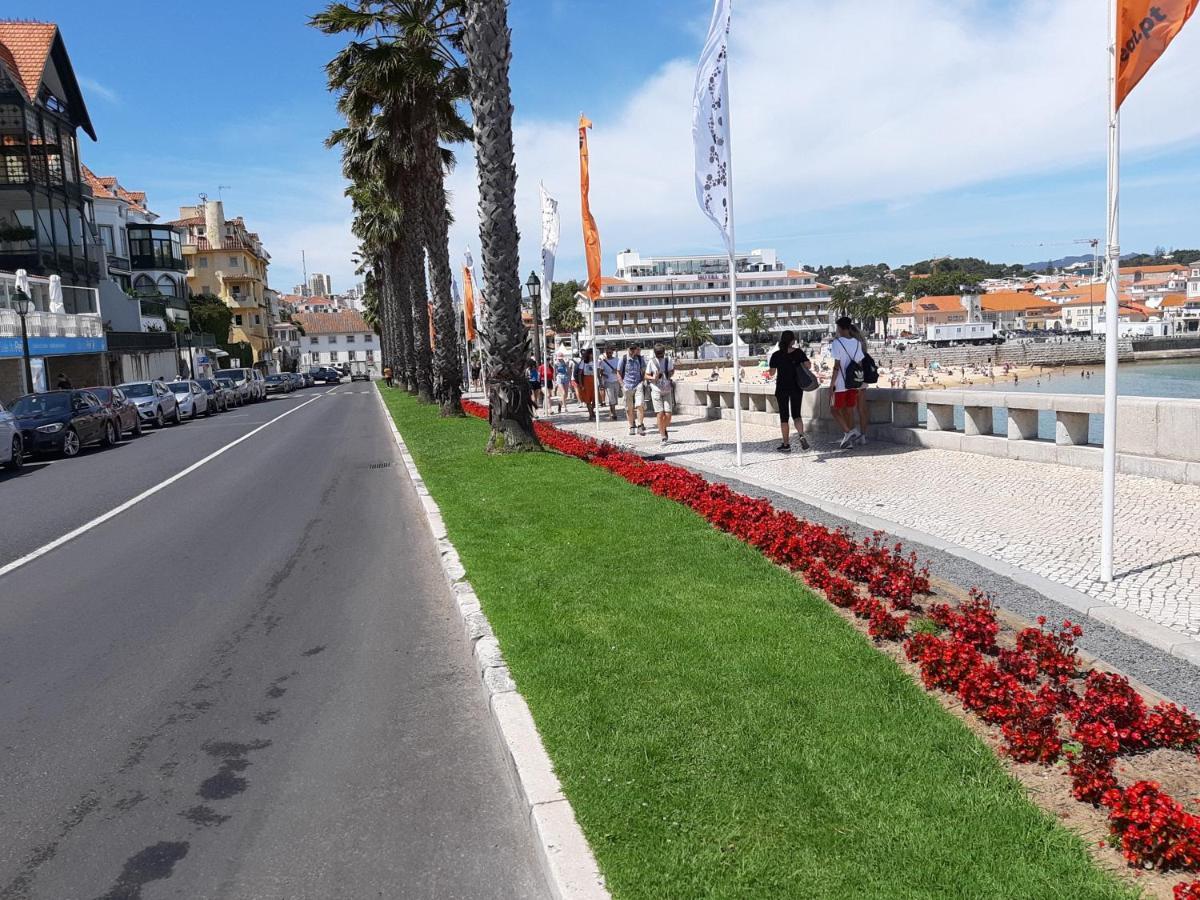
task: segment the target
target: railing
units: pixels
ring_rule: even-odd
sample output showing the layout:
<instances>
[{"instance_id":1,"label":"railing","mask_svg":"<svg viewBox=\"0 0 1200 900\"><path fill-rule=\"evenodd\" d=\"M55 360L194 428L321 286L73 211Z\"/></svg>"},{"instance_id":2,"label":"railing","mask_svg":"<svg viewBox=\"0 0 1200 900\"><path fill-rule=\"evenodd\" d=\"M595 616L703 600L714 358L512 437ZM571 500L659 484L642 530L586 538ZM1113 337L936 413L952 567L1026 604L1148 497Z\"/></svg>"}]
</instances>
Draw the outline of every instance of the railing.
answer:
<instances>
[{"instance_id":1,"label":"railing","mask_svg":"<svg viewBox=\"0 0 1200 900\"><path fill-rule=\"evenodd\" d=\"M1103 411L1103 396L1089 395L957 390L911 390L871 388L867 393L871 437L886 442L976 453L1021 460L1100 468L1102 450L1093 442ZM1118 400L1118 471L1200 485L1200 400L1123 397ZM733 418L733 385L727 382L685 382L679 382L677 396L683 411L711 418ZM741 385L743 420L755 424L776 426L779 418L773 384L750 383ZM837 432L829 408L828 387L804 395L803 412L808 429L817 432ZM1044 425L1047 420L1053 425L1048 435Z\"/></svg>"}]
</instances>

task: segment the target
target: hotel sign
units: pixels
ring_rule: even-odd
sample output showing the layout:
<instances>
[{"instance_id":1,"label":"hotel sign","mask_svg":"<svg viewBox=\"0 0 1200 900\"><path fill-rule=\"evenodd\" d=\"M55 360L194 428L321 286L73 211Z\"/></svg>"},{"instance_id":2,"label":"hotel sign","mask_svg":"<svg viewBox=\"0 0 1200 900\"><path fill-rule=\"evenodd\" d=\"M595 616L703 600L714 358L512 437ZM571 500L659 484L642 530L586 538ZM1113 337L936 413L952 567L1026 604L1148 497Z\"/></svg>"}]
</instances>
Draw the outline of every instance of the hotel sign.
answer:
<instances>
[{"instance_id":1,"label":"hotel sign","mask_svg":"<svg viewBox=\"0 0 1200 900\"><path fill-rule=\"evenodd\" d=\"M42 357L101 353L107 349L105 337L37 337L31 336L28 340L30 357ZM23 355L22 346L22 339L18 337L0 337L0 358L19 358Z\"/></svg>"}]
</instances>

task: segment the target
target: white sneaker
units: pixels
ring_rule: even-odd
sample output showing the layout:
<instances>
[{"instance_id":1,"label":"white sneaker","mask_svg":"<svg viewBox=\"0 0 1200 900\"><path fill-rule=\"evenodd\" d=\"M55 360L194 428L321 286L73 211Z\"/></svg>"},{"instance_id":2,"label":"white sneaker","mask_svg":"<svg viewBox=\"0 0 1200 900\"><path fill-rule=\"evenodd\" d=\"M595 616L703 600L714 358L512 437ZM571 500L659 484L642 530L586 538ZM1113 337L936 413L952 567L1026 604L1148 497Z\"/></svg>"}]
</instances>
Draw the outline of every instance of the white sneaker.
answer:
<instances>
[{"instance_id":1,"label":"white sneaker","mask_svg":"<svg viewBox=\"0 0 1200 900\"><path fill-rule=\"evenodd\" d=\"M857 443L861 446L865 446L868 442L868 438L866 434L860 433L857 438Z\"/></svg>"},{"instance_id":2,"label":"white sneaker","mask_svg":"<svg viewBox=\"0 0 1200 900\"><path fill-rule=\"evenodd\" d=\"M845 434L839 445L839 449L846 449L853 445L854 439L853 431Z\"/></svg>"}]
</instances>

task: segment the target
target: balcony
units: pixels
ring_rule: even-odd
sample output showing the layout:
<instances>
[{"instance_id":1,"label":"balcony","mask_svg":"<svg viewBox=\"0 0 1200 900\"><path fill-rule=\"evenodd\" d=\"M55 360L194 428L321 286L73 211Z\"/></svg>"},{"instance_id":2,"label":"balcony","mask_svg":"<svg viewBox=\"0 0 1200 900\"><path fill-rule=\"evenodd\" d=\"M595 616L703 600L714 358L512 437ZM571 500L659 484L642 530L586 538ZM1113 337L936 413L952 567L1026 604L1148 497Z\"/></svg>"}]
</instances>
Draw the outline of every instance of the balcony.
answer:
<instances>
[{"instance_id":1,"label":"balcony","mask_svg":"<svg viewBox=\"0 0 1200 900\"><path fill-rule=\"evenodd\" d=\"M108 268L110 271L114 270L118 270L126 272L130 272L130 261L128 258L116 255L111 252L106 254Z\"/></svg>"},{"instance_id":2,"label":"balcony","mask_svg":"<svg viewBox=\"0 0 1200 900\"><path fill-rule=\"evenodd\" d=\"M63 312L50 311L49 279L30 277L30 294L36 308L26 316L25 323L31 355L46 356L103 352L106 346L103 324L98 311L98 291L94 288L63 284ZM21 319L15 308L15 274L0 271L0 357L22 356L21 335Z\"/></svg>"}]
</instances>

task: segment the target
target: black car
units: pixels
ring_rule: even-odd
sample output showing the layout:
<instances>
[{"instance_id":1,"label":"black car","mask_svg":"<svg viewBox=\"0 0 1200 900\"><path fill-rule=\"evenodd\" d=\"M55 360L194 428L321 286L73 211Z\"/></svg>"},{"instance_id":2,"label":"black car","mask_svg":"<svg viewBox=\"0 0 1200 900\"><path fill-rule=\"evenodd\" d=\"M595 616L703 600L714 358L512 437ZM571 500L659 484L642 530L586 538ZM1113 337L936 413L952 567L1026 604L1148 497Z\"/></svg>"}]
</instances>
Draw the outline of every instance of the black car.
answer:
<instances>
[{"instance_id":1,"label":"black car","mask_svg":"<svg viewBox=\"0 0 1200 900\"><path fill-rule=\"evenodd\" d=\"M143 428L137 405L123 393L120 388L99 386L84 388L87 392L94 395L113 415L117 426L119 437L128 432L137 437L143 436Z\"/></svg>"},{"instance_id":2,"label":"black car","mask_svg":"<svg viewBox=\"0 0 1200 900\"><path fill-rule=\"evenodd\" d=\"M342 375L336 369L325 367L310 370L315 381L319 381L325 384L337 384L341 382Z\"/></svg>"},{"instance_id":3,"label":"black car","mask_svg":"<svg viewBox=\"0 0 1200 900\"><path fill-rule=\"evenodd\" d=\"M61 390L24 395L16 400L11 411L21 432L26 452L37 453L58 452L67 457L76 457L84 445L97 443L108 447L118 442L119 434L114 416L93 393L83 390Z\"/></svg>"},{"instance_id":4,"label":"black car","mask_svg":"<svg viewBox=\"0 0 1200 900\"><path fill-rule=\"evenodd\" d=\"M224 412L228 408L227 401L227 394L221 385L215 379L197 379L197 383L203 388L208 397L209 409L219 412Z\"/></svg>"}]
</instances>

